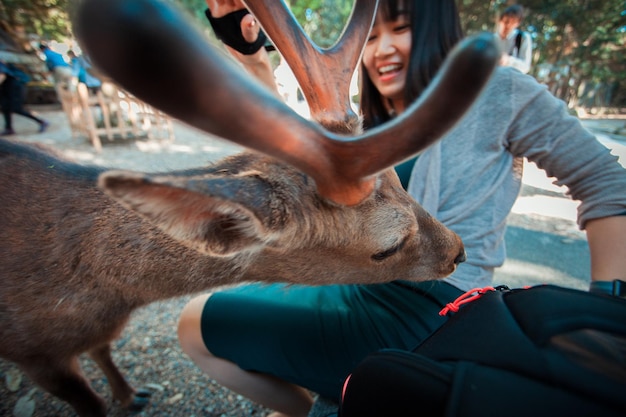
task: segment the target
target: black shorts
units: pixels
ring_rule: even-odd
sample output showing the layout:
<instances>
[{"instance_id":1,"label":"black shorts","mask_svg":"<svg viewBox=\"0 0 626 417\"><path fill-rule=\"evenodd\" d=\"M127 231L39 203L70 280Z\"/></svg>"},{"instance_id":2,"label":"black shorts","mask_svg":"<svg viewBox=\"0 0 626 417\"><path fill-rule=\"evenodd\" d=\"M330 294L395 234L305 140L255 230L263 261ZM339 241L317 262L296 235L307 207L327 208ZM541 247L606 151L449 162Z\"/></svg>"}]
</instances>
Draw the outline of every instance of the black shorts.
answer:
<instances>
[{"instance_id":1,"label":"black shorts","mask_svg":"<svg viewBox=\"0 0 626 417\"><path fill-rule=\"evenodd\" d=\"M245 285L213 294L205 305L202 318L202 336L209 351L214 355L236 363L243 369L273 375L332 399L339 399L343 382L355 366L368 354L383 348L413 349L446 320L438 314L442 307L462 294L461 290L441 281L417 282L397 281L392 283L369 285L351 285L309 286L274 284L257 284Z\"/></svg>"}]
</instances>

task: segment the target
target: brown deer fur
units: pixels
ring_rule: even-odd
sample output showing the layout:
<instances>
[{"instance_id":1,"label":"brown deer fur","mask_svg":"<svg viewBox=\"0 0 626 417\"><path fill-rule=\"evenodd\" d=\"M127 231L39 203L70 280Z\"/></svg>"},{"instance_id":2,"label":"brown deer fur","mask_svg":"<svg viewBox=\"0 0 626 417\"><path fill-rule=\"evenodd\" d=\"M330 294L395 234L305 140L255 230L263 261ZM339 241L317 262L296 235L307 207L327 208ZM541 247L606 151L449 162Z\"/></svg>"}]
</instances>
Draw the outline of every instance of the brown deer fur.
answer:
<instances>
[{"instance_id":1,"label":"brown deer fur","mask_svg":"<svg viewBox=\"0 0 626 417\"><path fill-rule=\"evenodd\" d=\"M307 176L285 164L256 153L243 153L229 157L208 168L160 175L111 172L99 167L86 167L59 159L33 148L0 139L0 278L0 356L17 363L36 383L72 404L81 416L104 415L104 405L78 370L77 355L96 349L103 358L96 357L108 377L115 396L123 405L131 406L135 394L119 374L110 360L108 344L118 336L133 310L156 300L188 294L239 281L294 282L311 284L391 281L399 277L410 279L434 279L450 274L464 251L460 239L422 210L403 190L393 170L381 174L376 192L358 206L346 207L327 202L316 193L315 184ZM95 187L99 177L102 188Z\"/></svg>"}]
</instances>

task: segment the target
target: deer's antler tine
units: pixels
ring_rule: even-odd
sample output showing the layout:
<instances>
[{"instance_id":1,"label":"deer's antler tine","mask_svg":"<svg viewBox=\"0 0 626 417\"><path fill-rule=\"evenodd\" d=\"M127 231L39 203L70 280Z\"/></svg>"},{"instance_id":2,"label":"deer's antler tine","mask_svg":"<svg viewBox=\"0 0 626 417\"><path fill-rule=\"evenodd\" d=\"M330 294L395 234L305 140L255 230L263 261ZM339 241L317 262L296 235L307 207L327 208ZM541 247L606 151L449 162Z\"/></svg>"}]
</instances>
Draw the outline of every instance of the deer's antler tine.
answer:
<instances>
[{"instance_id":1,"label":"deer's antler tine","mask_svg":"<svg viewBox=\"0 0 626 417\"><path fill-rule=\"evenodd\" d=\"M361 56L376 16L377 10L378 0L355 0L352 12L344 31L335 45L324 54L331 60L342 60L346 62L342 69L351 71L348 77L349 78L357 67L360 61Z\"/></svg>"},{"instance_id":2,"label":"deer's antler tine","mask_svg":"<svg viewBox=\"0 0 626 417\"><path fill-rule=\"evenodd\" d=\"M439 139L462 118L486 85L501 56L500 48L493 34L486 33L463 40L451 53L436 77L418 101L412 104L395 120L356 137L348 138L330 134L322 140L324 147L323 153L333 160L327 166L332 169L310 173L316 181L318 192L330 200L348 205L358 204L370 195L375 186L375 174L415 155Z\"/></svg>"},{"instance_id":3,"label":"deer's antler tine","mask_svg":"<svg viewBox=\"0 0 626 417\"><path fill-rule=\"evenodd\" d=\"M329 158L325 156L322 143L327 132L315 124L304 119L222 54L210 46L200 32L171 5L157 0L84 0L78 12L75 24L77 36L96 65L124 88L148 103L181 120L204 131L278 158L308 173L321 169L328 169Z\"/></svg>"},{"instance_id":4,"label":"deer's antler tine","mask_svg":"<svg viewBox=\"0 0 626 417\"><path fill-rule=\"evenodd\" d=\"M273 1L247 0L246 4L261 24L289 65L299 83L311 111L311 117L331 131L343 133L350 133L359 120L350 107L349 87L353 73L358 63L368 34L376 14L377 0L356 0L349 20L345 30L336 44L328 50L322 50L309 39L283 0Z\"/></svg>"},{"instance_id":5,"label":"deer's antler tine","mask_svg":"<svg viewBox=\"0 0 626 417\"><path fill-rule=\"evenodd\" d=\"M394 122L353 139L331 133L302 118L223 55L210 47L200 32L171 5L160 0L83 0L75 24L76 33L96 65L126 89L145 101L179 119L207 132L278 158L305 172L315 180L320 195L339 204L351 205L359 203L369 195L374 187L375 179L372 175L420 151L439 137L458 120L476 97L489 76L499 56L493 35L480 37L466 42L455 52L429 93Z\"/></svg>"},{"instance_id":6,"label":"deer's antler tine","mask_svg":"<svg viewBox=\"0 0 626 417\"><path fill-rule=\"evenodd\" d=\"M466 39L459 44L448 57L435 79L419 100L406 109L398 118L375 129L369 130L362 135L351 140L326 142L327 152L336 158L334 165L339 172L333 172L334 182L329 177L325 182L337 184L337 178L345 178L347 182L359 177L363 183L367 177L405 160L418 153L440 138L461 119L485 86L498 62L501 55L499 46L492 34L485 33ZM349 157L358 154L359 158Z\"/></svg>"}]
</instances>

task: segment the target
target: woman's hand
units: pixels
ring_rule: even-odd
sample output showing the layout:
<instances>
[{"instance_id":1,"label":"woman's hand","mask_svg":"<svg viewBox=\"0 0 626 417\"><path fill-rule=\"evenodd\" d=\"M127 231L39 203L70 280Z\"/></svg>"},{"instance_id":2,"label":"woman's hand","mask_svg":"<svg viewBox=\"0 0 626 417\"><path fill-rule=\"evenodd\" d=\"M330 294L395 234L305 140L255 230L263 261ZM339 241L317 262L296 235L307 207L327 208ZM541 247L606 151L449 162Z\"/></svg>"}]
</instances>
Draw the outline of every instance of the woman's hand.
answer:
<instances>
[{"instance_id":1,"label":"woman's hand","mask_svg":"<svg viewBox=\"0 0 626 417\"><path fill-rule=\"evenodd\" d=\"M216 18L222 17L232 12L247 8L246 7L242 0L206 0L206 4L211 11L211 15ZM260 28L256 21L255 17L251 14L249 14L242 19L241 26L242 35L247 42L252 43L256 41Z\"/></svg>"},{"instance_id":2,"label":"woman's hand","mask_svg":"<svg viewBox=\"0 0 626 417\"><path fill-rule=\"evenodd\" d=\"M211 10L212 15L217 18L221 17L229 13L246 8L246 7L242 0L206 0L207 7Z\"/></svg>"},{"instance_id":3,"label":"woman's hand","mask_svg":"<svg viewBox=\"0 0 626 417\"><path fill-rule=\"evenodd\" d=\"M244 55L226 45L227 49L246 69L250 73L274 92L278 95L278 93L273 72L267 51L263 48L251 55ZM213 18L219 18L233 12L246 8L242 0L205 0ZM241 33L246 42L252 43L256 41L261 28L252 14L248 14L241 19Z\"/></svg>"}]
</instances>

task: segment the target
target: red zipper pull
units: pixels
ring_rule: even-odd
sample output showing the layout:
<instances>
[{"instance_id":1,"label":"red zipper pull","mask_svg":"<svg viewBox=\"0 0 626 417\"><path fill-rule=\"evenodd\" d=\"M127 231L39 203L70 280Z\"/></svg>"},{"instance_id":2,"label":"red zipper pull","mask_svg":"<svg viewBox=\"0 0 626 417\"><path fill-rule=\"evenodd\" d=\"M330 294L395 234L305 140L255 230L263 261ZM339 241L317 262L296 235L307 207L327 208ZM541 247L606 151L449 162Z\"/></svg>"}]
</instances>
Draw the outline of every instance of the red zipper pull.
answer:
<instances>
[{"instance_id":1,"label":"red zipper pull","mask_svg":"<svg viewBox=\"0 0 626 417\"><path fill-rule=\"evenodd\" d=\"M460 296L452 302L447 304L439 313L440 316L444 316L451 312L455 313L459 311L460 306L475 300L479 298L484 294L489 291L496 291L496 288L489 286L482 288L475 288L468 291Z\"/></svg>"}]
</instances>

